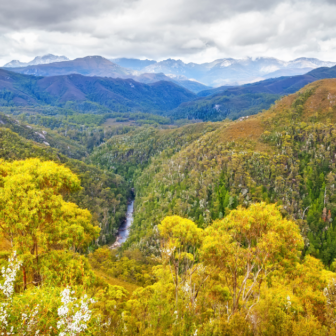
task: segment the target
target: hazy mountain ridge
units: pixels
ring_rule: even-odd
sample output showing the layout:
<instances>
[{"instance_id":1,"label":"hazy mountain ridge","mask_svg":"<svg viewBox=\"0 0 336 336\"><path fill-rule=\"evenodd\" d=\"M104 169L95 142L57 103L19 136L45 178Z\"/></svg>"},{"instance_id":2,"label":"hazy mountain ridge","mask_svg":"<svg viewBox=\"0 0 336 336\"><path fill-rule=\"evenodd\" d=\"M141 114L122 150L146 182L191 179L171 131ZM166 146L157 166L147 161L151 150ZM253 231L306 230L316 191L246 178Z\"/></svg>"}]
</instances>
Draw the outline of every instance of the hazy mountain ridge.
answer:
<instances>
[{"instance_id":1,"label":"hazy mountain ridge","mask_svg":"<svg viewBox=\"0 0 336 336\"><path fill-rule=\"evenodd\" d=\"M144 73L137 76L133 76L132 78L137 81L139 82L146 83L154 83L161 80L165 81L169 81L177 84L193 92L198 93L205 90L210 89L212 88L194 80L190 80L186 77L185 76L173 75L166 75L162 73Z\"/></svg>"},{"instance_id":2,"label":"hazy mountain ridge","mask_svg":"<svg viewBox=\"0 0 336 336\"><path fill-rule=\"evenodd\" d=\"M320 67L330 67L336 65L336 62L326 62L313 58L299 58L288 62L279 60L275 58L268 58L264 57L256 58L249 58L235 59L231 58L219 59L212 62L200 64L194 63L185 63L180 60L168 59L145 67L142 72L154 73L161 72L167 75L182 75L199 81L209 86L232 85L236 85L254 82L273 77L299 75L306 73L313 69Z\"/></svg>"},{"instance_id":3,"label":"hazy mountain ridge","mask_svg":"<svg viewBox=\"0 0 336 336\"><path fill-rule=\"evenodd\" d=\"M108 59L112 62L119 65L119 66L127 68L134 70L139 71L150 65L157 63L157 61L153 60L147 60L149 59L143 60L132 58L115 58L113 59Z\"/></svg>"},{"instance_id":4,"label":"hazy mountain ridge","mask_svg":"<svg viewBox=\"0 0 336 336\"><path fill-rule=\"evenodd\" d=\"M147 83L156 81L156 77L151 77L147 74L155 74L160 75L160 80L165 80L172 81L196 93L208 87L233 86L256 82L266 79L284 76L291 76L302 75L310 71L319 67L330 67L336 65L336 62L328 62L319 60L315 58L307 58L303 57L288 61L283 61L275 58L267 57L263 57L253 58L249 57L240 59L228 58L218 59L212 62L204 63L185 63L181 60L169 59L158 62L154 60L145 60L130 58L121 58L109 59L99 56L88 56L70 61L60 63L59 61L47 62L44 64L39 60L34 63L24 64L18 61L12 61L9 65L13 71L40 76L67 75L67 74L76 73L88 76L94 76L118 78L131 78L137 81ZM54 55L47 55L42 57L47 58ZM165 79L162 75L168 76ZM196 85L197 81L200 85Z\"/></svg>"},{"instance_id":5,"label":"hazy mountain ridge","mask_svg":"<svg viewBox=\"0 0 336 336\"><path fill-rule=\"evenodd\" d=\"M118 77L123 78L123 77L133 75L134 72L128 69L123 68L100 56L89 56L82 58L78 58L74 60L63 62L57 62L46 64L31 65L26 67L12 68L11 71L17 72L22 74L40 76L52 76L74 74L79 74L89 76L93 76L110 77L114 78Z\"/></svg>"},{"instance_id":6,"label":"hazy mountain ridge","mask_svg":"<svg viewBox=\"0 0 336 336\"><path fill-rule=\"evenodd\" d=\"M28 66L44 64L48 64L56 62L69 61L69 59L65 56L58 56L51 54L46 54L48 55L40 56L36 56L32 61L28 62L22 62L18 60L13 60L10 62L4 65L3 67L11 68L20 67L24 67Z\"/></svg>"},{"instance_id":7,"label":"hazy mountain ridge","mask_svg":"<svg viewBox=\"0 0 336 336\"><path fill-rule=\"evenodd\" d=\"M75 74L79 74L87 76L109 77L113 78L132 79L138 82L149 84L163 80L175 83L196 93L209 88L209 87L195 81L191 81L184 76L178 76L172 75L166 76L162 73L154 73L148 74L120 66L107 59L100 56L89 56L82 58L78 58L74 60L63 62L56 62L48 64L42 64L32 65L25 67L21 67L11 68L11 71L17 72L22 74L47 77L45 76L53 76Z\"/></svg>"}]
</instances>

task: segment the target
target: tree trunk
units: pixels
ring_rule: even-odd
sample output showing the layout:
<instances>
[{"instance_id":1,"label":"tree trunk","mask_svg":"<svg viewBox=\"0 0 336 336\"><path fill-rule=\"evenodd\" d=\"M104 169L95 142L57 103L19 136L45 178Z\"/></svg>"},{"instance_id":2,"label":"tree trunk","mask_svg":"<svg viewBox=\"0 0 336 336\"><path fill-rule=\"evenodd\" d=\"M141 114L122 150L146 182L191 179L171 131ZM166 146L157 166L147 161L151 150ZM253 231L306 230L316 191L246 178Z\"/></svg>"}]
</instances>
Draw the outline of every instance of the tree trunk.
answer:
<instances>
[{"instance_id":1,"label":"tree trunk","mask_svg":"<svg viewBox=\"0 0 336 336\"><path fill-rule=\"evenodd\" d=\"M23 280L24 290L28 289L27 288L27 280L25 268L23 266Z\"/></svg>"},{"instance_id":2,"label":"tree trunk","mask_svg":"<svg viewBox=\"0 0 336 336\"><path fill-rule=\"evenodd\" d=\"M36 259L35 257L36 263L36 271L34 273L34 279L33 281L35 286L39 286L41 283L41 276L39 272L39 261L38 250L38 246L36 242L35 244L35 251Z\"/></svg>"}]
</instances>

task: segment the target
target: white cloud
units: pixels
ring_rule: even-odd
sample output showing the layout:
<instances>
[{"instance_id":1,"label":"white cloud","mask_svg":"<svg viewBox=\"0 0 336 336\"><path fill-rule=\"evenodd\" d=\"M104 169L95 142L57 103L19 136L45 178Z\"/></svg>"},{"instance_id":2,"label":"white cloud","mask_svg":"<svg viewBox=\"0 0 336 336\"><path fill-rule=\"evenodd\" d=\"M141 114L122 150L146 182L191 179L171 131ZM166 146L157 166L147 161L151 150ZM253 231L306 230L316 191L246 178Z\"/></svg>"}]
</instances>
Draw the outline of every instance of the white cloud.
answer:
<instances>
[{"instance_id":1,"label":"white cloud","mask_svg":"<svg viewBox=\"0 0 336 336\"><path fill-rule=\"evenodd\" d=\"M336 22L334 18L335 8L334 1L322 0L311 1L291 0L286 1L258 0L125 0L45 0L14 0L0 2L0 64L15 59L26 61L37 55L52 53L73 58L89 55L100 55L108 57L142 57L160 59L172 57L190 61L204 62L224 57L271 56L288 60L302 56L315 57L332 61L336 61Z\"/></svg>"}]
</instances>

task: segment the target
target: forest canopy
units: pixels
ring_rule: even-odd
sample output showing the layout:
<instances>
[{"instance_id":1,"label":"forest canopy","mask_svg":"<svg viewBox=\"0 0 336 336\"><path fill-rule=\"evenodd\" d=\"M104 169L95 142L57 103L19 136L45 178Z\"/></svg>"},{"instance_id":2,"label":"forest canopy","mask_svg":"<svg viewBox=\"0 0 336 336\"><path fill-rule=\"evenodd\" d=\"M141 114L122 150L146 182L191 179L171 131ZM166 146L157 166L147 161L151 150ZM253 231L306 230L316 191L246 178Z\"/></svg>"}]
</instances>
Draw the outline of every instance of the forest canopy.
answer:
<instances>
[{"instance_id":1,"label":"forest canopy","mask_svg":"<svg viewBox=\"0 0 336 336\"><path fill-rule=\"evenodd\" d=\"M130 293L122 287L110 285L101 278L84 255L80 253L99 233L99 229L92 226L89 212L65 201L62 196L81 187L78 177L67 168L50 161L43 162L37 159L29 159L24 161L0 162L1 181L0 186L0 238L7 251L1 257L2 275L0 282L0 331L6 335L137 335L228 335L232 334L251 335L271 334L276 335L335 335L335 299L334 290L336 274L325 270L320 261L310 256L301 259L300 255L304 244L297 224L283 217L277 206L264 203L256 203L247 208L239 207L228 214L225 218L215 221L205 229L200 228L191 220L177 216L167 216L158 227L160 251L152 271L155 279ZM94 266L99 268L99 264L113 259L112 251L96 250Z\"/></svg>"}]
</instances>

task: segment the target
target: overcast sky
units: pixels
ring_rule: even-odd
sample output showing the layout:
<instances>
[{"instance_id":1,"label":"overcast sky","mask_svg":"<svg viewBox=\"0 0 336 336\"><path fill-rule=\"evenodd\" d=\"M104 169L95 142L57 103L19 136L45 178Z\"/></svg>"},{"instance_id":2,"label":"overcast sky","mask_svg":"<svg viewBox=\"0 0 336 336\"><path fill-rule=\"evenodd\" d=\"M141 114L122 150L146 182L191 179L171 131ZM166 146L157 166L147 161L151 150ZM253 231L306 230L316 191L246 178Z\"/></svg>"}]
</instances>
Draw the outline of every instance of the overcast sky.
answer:
<instances>
[{"instance_id":1,"label":"overcast sky","mask_svg":"<svg viewBox=\"0 0 336 336\"><path fill-rule=\"evenodd\" d=\"M157 59L179 58L185 61L204 62L227 57L242 58L248 56L269 56L287 60L303 56L319 58L323 60L336 61L336 0L322 0L306 1L290 0L286 1L268 0L45 0L0 0L0 65L13 59L28 61L35 56L50 53L67 56L72 59L89 55L101 55L107 57L131 57Z\"/></svg>"}]
</instances>

